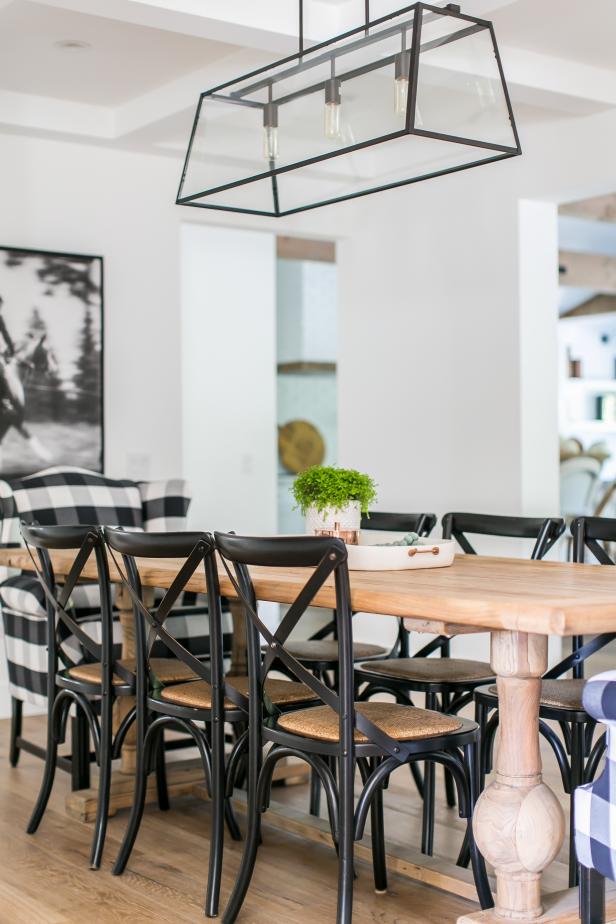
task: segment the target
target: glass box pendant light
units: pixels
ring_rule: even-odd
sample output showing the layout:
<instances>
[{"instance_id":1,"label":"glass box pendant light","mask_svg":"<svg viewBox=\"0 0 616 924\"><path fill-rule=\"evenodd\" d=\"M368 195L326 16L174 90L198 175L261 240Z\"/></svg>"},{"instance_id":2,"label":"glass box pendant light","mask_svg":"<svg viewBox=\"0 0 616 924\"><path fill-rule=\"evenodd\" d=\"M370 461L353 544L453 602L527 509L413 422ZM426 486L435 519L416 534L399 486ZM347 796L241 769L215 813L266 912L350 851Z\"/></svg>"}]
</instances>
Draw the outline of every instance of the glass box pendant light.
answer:
<instances>
[{"instance_id":1,"label":"glass box pendant light","mask_svg":"<svg viewBox=\"0 0 616 924\"><path fill-rule=\"evenodd\" d=\"M492 23L463 14L455 4L440 8L419 2L370 22L368 2L363 26L307 49L303 48L302 5L300 0L300 46L296 55L205 92L200 96L177 198L177 204L271 216L282 216L518 155L522 153Z\"/></svg>"}]
</instances>

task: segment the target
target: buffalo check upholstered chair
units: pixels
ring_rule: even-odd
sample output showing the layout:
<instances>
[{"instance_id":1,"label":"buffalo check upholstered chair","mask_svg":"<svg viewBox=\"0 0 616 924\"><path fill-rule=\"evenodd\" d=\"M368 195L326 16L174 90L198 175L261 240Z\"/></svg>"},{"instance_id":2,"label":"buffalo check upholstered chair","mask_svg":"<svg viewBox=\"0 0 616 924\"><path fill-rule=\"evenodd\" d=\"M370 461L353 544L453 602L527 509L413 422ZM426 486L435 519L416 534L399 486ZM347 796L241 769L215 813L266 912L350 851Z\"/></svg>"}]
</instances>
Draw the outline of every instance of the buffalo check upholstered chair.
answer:
<instances>
[{"instance_id":1,"label":"buffalo check upholstered chair","mask_svg":"<svg viewBox=\"0 0 616 924\"><path fill-rule=\"evenodd\" d=\"M55 467L15 481L0 481L1 541L3 546L20 543L19 522L49 526L116 526L131 531L159 532L185 530L190 498L187 483L181 479L141 482L111 479L99 473L77 468ZM45 599L40 583L33 574L25 573L7 577L0 585L0 600L12 711L10 761L16 766L21 748L43 758L43 750L22 738L22 712L24 702L40 709L46 709L47 672ZM209 635L205 635L204 599L188 593L168 620L173 633L197 657L207 657L209 653ZM98 583L77 585L71 599L75 617L96 642L100 643L100 595ZM82 750L81 760L58 764L73 773L73 788L88 786L88 761ZM223 614L226 651L230 648L231 629L229 613ZM118 620L114 624L114 645L122 643ZM75 658L75 639L64 640ZM163 656L168 652L156 650L154 655ZM78 728L74 725L75 739L79 739ZM87 652L82 652L83 659L88 660ZM78 715L73 722L82 721Z\"/></svg>"},{"instance_id":2,"label":"buffalo check upholstered chair","mask_svg":"<svg viewBox=\"0 0 616 924\"><path fill-rule=\"evenodd\" d=\"M587 713L598 722L607 724L607 754L603 772L592 782L578 787L575 791L575 846L580 869L580 911L583 924L602 924L605 920L605 878L616 881L616 671L609 671L594 676L586 682L583 694L583 705Z\"/></svg>"}]
</instances>

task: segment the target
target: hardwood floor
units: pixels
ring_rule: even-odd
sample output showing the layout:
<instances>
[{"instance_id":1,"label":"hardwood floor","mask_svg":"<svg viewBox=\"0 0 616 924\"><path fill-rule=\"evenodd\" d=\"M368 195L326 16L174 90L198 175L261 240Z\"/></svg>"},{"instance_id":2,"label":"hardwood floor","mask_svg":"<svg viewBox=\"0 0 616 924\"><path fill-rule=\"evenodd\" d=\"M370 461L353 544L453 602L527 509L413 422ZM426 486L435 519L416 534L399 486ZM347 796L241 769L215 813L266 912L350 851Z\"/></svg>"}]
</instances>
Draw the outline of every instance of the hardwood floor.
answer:
<instances>
[{"instance_id":1,"label":"hardwood floor","mask_svg":"<svg viewBox=\"0 0 616 924\"><path fill-rule=\"evenodd\" d=\"M209 807L193 797L177 799L168 814L149 807L127 872L121 877L112 877L110 870L128 817L124 811L110 820L103 868L98 872L89 871L87 862L92 827L66 817L63 801L70 785L67 774L59 772L48 811L36 836L27 836L25 828L41 776L41 761L23 753L16 770L8 765L8 722L1 722L0 733L0 924L97 924L173 922L191 924L204 921L202 906L208 851ZM241 918L242 924L317 924L334 921L336 900L336 861L332 850L266 827L255 875ZM373 891L370 865L358 861L354 921L361 924L449 924L473 904L391 874L389 894L377 896ZM416 839L418 801L415 795L412 806L389 807L387 823L403 832L411 828ZM233 882L241 855L241 844L229 843L225 858L223 902ZM277 787L276 800L306 805L307 786ZM41 741L44 722L39 718L27 720L26 732ZM459 836L449 838L441 816L436 838L441 847L450 840L459 846ZM398 796L411 790L398 783L392 789L391 805L406 801Z\"/></svg>"},{"instance_id":2,"label":"hardwood floor","mask_svg":"<svg viewBox=\"0 0 616 924\"><path fill-rule=\"evenodd\" d=\"M164 924L196 924L203 921L202 905L208 853L209 805L189 796L176 799L167 814L149 806L129 867L123 877L112 877L110 870L128 819L125 811L110 819L103 869L97 872L89 871L87 861L92 828L66 816L63 802L69 787L68 775L59 771L49 808L36 836L26 836L25 828L41 778L42 762L24 753L16 770L8 765L8 722L0 722L0 924ZM334 920L336 900L336 863L333 850L266 826L257 869L239 924L328 924ZM453 924L459 915L476 907L472 903L390 873L388 895L375 895L369 863L357 861L354 923L365 924ZM389 848L397 843L419 846L421 804L404 767L393 778L386 796L386 831ZM435 855L455 859L464 829L455 809L446 808L440 784L435 843ZM307 786L276 787L275 800L304 810L308 799ZM226 849L223 903L233 882L241 855L241 845L229 841ZM545 879L550 892L566 886L566 846ZM44 719L26 719L26 734L43 742ZM546 779L561 792L553 760L545 754Z\"/></svg>"}]
</instances>

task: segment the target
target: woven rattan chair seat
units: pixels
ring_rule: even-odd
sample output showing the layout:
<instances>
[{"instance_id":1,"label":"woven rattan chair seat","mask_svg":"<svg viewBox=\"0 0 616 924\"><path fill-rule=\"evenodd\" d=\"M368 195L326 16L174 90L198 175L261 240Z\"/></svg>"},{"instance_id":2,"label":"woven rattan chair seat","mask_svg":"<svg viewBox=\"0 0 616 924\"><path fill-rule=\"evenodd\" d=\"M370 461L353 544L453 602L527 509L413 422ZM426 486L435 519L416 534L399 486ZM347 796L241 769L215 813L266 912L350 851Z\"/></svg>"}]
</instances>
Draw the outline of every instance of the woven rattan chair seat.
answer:
<instances>
[{"instance_id":1,"label":"woven rattan chair seat","mask_svg":"<svg viewBox=\"0 0 616 924\"><path fill-rule=\"evenodd\" d=\"M580 711L584 709L582 700L583 690L585 683L585 679L554 679L542 681L541 686L540 704L544 706ZM488 689L490 693L497 695L497 689L495 684Z\"/></svg>"},{"instance_id":2,"label":"woven rattan chair seat","mask_svg":"<svg viewBox=\"0 0 616 924\"><path fill-rule=\"evenodd\" d=\"M154 658L150 660L151 669L159 680L164 683L171 683L184 682L195 677L194 673L187 665L175 658ZM97 662L77 666L69 669L67 673L73 679L94 684L101 684L101 664ZM136 670L136 659L121 659L119 663L133 674ZM113 685L126 684L125 680L114 674Z\"/></svg>"},{"instance_id":3,"label":"woven rattan chair seat","mask_svg":"<svg viewBox=\"0 0 616 924\"><path fill-rule=\"evenodd\" d=\"M372 701L356 703L356 710L369 719L392 738L404 741L433 737L458 731L462 723L456 717L418 708L386 702ZM339 740L339 715L327 705L308 709L293 711L278 718L277 727L283 730L300 736L322 741L335 742ZM364 734L355 729L355 742L364 743L368 741Z\"/></svg>"},{"instance_id":4,"label":"woven rattan chair seat","mask_svg":"<svg viewBox=\"0 0 616 924\"><path fill-rule=\"evenodd\" d=\"M494 678L494 672L489 663L471 660L452 658L438 658L420 657L416 658L393 658L385 660L372 661L359 665L360 670L390 678L412 681L425 682L487 682Z\"/></svg>"},{"instance_id":5,"label":"woven rattan chair seat","mask_svg":"<svg viewBox=\"0 0 616 924\"><path fill-rule=\"evenodd\" d=\"M338 662L338 641L325 639L321 640L292 641L285 643L285 650L298 660L305 661ZM355 661L365 658L382 657L387 654L387 650L379 646L365 643L353 643L353 656Z\"/></svg>"},{"instance_id":6,"label":"woven rattan chair seat","mask_svg":"<svg viewBox=\"0 0 616 924\"><path fill-rule=\"evenodd\" d=\"M201 680L168 687L162 690L161 698L176 705L185 706L201 709L210 709L212 703L211 688L209 684ZM265 683L265 692L273 703L279 706L292 705L296 703L302 703L316 699L316 695L305 685L298 682L275 679L267 679ZM242 676L226 677L226 682L232 686L244 695L248 697L248 677ZM225 698L225 709L231 709L238 708L229 700Z\"/></svg>"}]
</instances>

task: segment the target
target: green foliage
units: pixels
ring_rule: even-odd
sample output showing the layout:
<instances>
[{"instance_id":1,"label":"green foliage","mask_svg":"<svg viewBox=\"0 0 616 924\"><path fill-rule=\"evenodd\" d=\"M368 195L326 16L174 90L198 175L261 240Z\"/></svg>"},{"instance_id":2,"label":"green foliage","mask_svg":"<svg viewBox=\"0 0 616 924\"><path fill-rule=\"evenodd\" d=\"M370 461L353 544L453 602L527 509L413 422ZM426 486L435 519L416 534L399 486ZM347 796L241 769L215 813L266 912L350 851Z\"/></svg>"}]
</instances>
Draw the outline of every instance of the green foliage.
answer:
<instances>
[{"instance_id":1,"label":"green foliage","mask_svg":"<svg viewBox=\"0 0 616 924\"><path fill-rule=\"evenodd\" d=\"M362 513L366 514L370 505L376 498L376 484L370 476L354 470L323 466L313 466L298 475L294 482L292 490L297 506L305 516L309 507L314 507L321 513L328 508L339 510L344 508L352 501L359 501Z\"/></svg>"}]
</instances>

